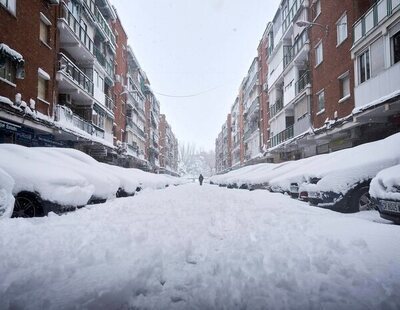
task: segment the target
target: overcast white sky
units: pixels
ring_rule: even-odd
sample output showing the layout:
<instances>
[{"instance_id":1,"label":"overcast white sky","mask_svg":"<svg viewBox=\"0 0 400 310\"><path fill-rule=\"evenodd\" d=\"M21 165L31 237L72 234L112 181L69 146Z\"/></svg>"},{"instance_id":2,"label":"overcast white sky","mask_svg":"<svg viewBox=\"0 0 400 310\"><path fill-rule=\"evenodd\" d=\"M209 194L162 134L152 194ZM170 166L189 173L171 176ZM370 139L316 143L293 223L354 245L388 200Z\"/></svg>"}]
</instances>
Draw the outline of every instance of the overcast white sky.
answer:
<instances>
[{"instance_id":1,"label":"overcast white sky","mask_svg":"<svg viewBox=\"0 0 400 310\"><path fill-rule=\"evenodd\" d=\"M180 142L190 142L205 150L214 149L216 138L237 95L239 85L257 53L257 46L267 24L273 17L279 4L278 0L111 0L117 9L129 38L129 43L132 47L142 67L149 77L154 92L177 96L197 94L212 89L198 96L183 98L174 98L157 95L161 105L161 111L166 114L167 119Z\"/></svg>"}]
</instances>

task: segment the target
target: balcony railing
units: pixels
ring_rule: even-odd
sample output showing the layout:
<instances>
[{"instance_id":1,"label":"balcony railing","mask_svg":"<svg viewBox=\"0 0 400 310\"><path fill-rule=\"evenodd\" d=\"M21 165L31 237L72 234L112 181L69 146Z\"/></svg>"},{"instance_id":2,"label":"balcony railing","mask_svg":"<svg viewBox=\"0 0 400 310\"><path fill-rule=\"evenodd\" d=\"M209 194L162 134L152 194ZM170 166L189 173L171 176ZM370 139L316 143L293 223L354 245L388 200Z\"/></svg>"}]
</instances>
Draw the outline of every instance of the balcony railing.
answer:
<instances>
[{"instance_id":1,"label":"balcony railing","mask_svg":"<svg viewBox=\"0 0 400 310\"><path fill-rule=\"evenodd\" d=\"M396 11L400 9L400 0L380 0L373 5L353 26L353 35L354 43L358 42L361 38L365 36L376 27L387 17L392 15Z\"/></svg>"},{"instance_id":2,"label":"balcony railing","mask_svg":"<svg viewBox=\"0 0 400 310\"><path fill-rule=\"evenodd\" d=\"M63 73L68 77L78 86L89 94L93 96L94 90L94 86L92 80L81 71L72 61L67 58L64 54L60 53L59 56L59 72Z\"/></svg>"},{"instance_id":3,"label":"balcony railing","mask_svg":"<svg viewBox=\"0 0 400 310\"><path fill-rule=\"evenodd\" d=\"M300 8L301 7L304 0L295 0L293 4L289 10L286 17L285 18L282 25L283 29L283 33L284 32L288 29L290 25L297 13Z\"/></svg>"},{"instance_id":4,"label":"balcony railing","mask_svg":"<svg viewBox=\"0 0 400 310\"><path fill-rule=\"evenodd\" d=\"M134 130L136 133L142 137L146 136L145 135L144 131L139 127L137 125L130 117L127 117L126 122L127 122L127 126Z\"/></svg>"},{"instance_id":5,"label":"balcony railing","mask_svg":"<svg viewBox=\"0 0 400 310\"><path fill-rule=\"evenodd\" d=\"M79 22L68 8L65 3L62 3L61 8L61 14L60 18L64 20L75 34L89 51L93 54L95 52L93 51L94 45L93 40L91 39L85 30L81 25Z\"/></svg>"},{"instance_id":6,"label":"balcony railing","mask_svg":"<svg viewBox=\"0 0 400 310\"><path fill-rule=\"evenodd\" d=\"M104 130L101 129L97 127L92 125L93 129L93 135L100 138L104 139L105 137L105 135Z\"/></svg>"},{"instance_id":7,"label":"balcony railing","mask_svg":"<svg viewBox=\"0 0 400 310\"><path fill-rule=\"evenodd\" d=\"M284 67L286 68L293 60L299 53L307 42L308 42L308 34L307 30L304 30L297 38L291 47L284 46Z\"/></svg>"},{"instance_id":8,"label":"balcony railing","mask_svg":"<svg viewBox=\"0 0 400 310\"><path fill-rule=\"evenodd\" d=\"M75 114L68 108L64 106L59 105L55 105L55 120L63 123L79 129L91 135L93 134L93 125L87 121L84 120Z\"/></svg>"},{"instance_id":9,"label":"balcony railing","mask_svg":"<svg viewBox=\"0 0 400 310\"><path fill-rule=\"evenodd\" d=\"M94 46L93 49L94 55L98 61L110 76L113 80L114 78L114 67L110 61L108 61L104 55L104 54L98 47Z\"/></svg>"},{"instance_id":10,"label":"balcony railing","mask_svg":"<svg viewBox=\"0 0 400 310\"><path fill-rule=\"evenodd\" d=\"M296 96L305 89L308 84L310 84L310 76L309 71L306 71L298 80L295 84Z\"/></svg>"},{"instance_id":11,"label":"balcony railing","mask_svg":"<svg viewBox=\"0 0 400 310\"><path fill-rule=\"evenodd\" d=\"M278 145L294 137L294 128L292 125L281 132L271 138L270 143L271 147L277 146Z\"/></svg>"},{"instance_id":12,"label":"balcony railing","mask_svg":"<svg viewBox=\"0 0 400 310\"><path fill-rule=\"evenodd\" d=\"M103 31L106 36L110 41L114 49L115 49L116 41L115 35L113 33L111 29L103 15L98 8L94 1L95 0L84 0L83 2L85 6L92 16L95 21L97 22L101 30Z\"/></svg>"},{"instance_id":13,"label":"balcony railing","mask_svg":"<svg viewBox=\"0 0 400 310\"><path fill-rule=\"evenodd\" d=\"M270 107L270 118L271 118L278 114L283 108L283 102L282 97L275 102L275 104Z\"/></svg>"},{"instance_id":14,"label":"balcony railing","mask_svg":"<svg viewBox=\"0 0 400 310\"><path fill-rule=\"evenodd\" d=\"M111 98L106 95L105 96L105 100L106 108L109 110L113 113L114 111L114 102Z\"/></svg>"}]
</instances>

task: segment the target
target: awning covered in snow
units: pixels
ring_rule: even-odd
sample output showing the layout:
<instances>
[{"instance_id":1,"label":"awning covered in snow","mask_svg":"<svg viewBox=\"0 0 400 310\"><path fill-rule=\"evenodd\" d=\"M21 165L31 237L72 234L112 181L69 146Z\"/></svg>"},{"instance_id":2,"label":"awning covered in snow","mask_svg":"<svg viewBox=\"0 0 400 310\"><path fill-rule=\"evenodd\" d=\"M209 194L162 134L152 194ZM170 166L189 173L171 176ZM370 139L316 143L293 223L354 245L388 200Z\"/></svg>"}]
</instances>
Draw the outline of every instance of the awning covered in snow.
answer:
<instances>
[{"instance_id":1,"label":"awning covered in snow","mask_svg":"<svg viewBox=\"0 0 400 310\"><path fill-rule=\"evenodd\" d=\"M3 43L0 43L0 57L7 57L11 59L13 61L19 63L24 63L24 59L22 55L9 47L9 46Z\"/></svg>"}]
</instances>

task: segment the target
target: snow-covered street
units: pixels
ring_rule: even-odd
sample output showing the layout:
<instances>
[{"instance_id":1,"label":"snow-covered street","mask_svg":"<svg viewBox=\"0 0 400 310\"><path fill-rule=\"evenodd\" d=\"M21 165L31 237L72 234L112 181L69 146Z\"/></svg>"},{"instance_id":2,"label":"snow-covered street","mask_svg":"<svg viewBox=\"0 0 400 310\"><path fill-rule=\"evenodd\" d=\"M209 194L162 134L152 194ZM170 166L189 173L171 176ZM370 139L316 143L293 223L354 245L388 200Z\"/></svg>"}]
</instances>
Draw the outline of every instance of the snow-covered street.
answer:
<instances>
[{"instance_id":1,"label":"snow-covered street","mask_svg":"<svg viewBox=\"0 0 400 310\"><path fill-rule=\"evenodd\" d=\"M400 305L400 227L389 224L374 211L355 214L341 214L313 207L283 195L260 191L231 190L209 185L189 184L160 190L145 190L135 197L117 199L101 205L96 205L61 216L52 214L44 218L0 220L0 309L227 309L398 309Z\"/></svg>"}]
</instances>

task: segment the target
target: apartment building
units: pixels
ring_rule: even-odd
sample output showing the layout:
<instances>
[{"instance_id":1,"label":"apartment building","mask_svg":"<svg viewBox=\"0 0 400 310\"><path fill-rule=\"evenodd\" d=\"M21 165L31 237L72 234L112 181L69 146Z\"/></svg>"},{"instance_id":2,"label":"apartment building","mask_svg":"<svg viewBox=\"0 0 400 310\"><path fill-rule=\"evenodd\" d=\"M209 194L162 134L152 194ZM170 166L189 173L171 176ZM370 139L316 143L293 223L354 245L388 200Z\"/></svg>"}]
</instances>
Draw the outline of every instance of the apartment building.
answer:
<instances>
[{"instance_id":1,"label":"apartment building","mask_svg":"<svg viewBox=\"0 0 400 310\"><path fill-rule=\"evenodd\" d=\"M236 99L233 105L232 105L230 114L231 116L231 162L233 167L239 166L242 164L244 155L243 148L243 108L242 101L239 95Z\"/></svg>"},{"instance_id":2,"label":"apartment building","mask_svg":"<svg viewBox=\"0 0 400 310\"><path fill-rule=\"evenodd\" d=\"M160 152L159 143L159 132L160 110L160 104L150 88L149 82L146 76L144 87L144 91L146 95L145 102L145 120L146 150L146 158L150 165L152 170L156 172L160 170L159 156Z\"/></svg>"},{"instance_id":3,"label":"apartment building","mask_svg":"<svg viewBox=\"0 0 400 310\"><path fill-rule=\"evenodd\" d=\"M112 90L115 80L116 38L110 25L116 18L115 13L108 0L86 0L82 1L68 0L60 3L59 12L59 18L57 23L59 34L59 46L57 75L58 89L58 96L55 107L55 120L64 128L66 133L63 137L65 140L76 141L76 135L84 138L74 143L75 147L101 160L111 160L114 143L113 126L115 118L114 113L114 103ZM99 143L92 143L93 140Z\"/></svg>"},{"instance_id":4,"label":"apartment building","mask_svg":"<svg viewBox=\"0 0 400 310\"><path fill-rule=\"evenodd\" d=\"M305 134L311 126L311 92L309 54L310 47L307 28L297 25L302 21L308 21L308 1L302 0L283 0L275 15L269 34L269 58L268 62L269 70L268 84L270 137L268 146L270 155L276 160L281 160L300 157L298 147L293 148L286 146L285 142L295 137Z\"/></svg>"},{"instance_id":5,"label":"apartment building","mask_svg":"<svg viewBox=\"0 0 400 310\"><path fill-rule=\"evenodd\" d=\"M114 7L110 4L109 0L40 0L36 1L18 0L0 0L0 25L2 30L0 34L0 143L15 143L28 146L48 146L71 147L81 150L101 161L126 166L158 171L160 103L151 91L149 81L128 44L128 37Z\"/></svg>"},{"instance_id":6,"label":"apartment building","mask_svg":"<svg viewBox=\"0 0 400 310\"><path fill-rule=\"evenodd\" d=\"M128 47L128 37L115 8L113 8L117 19L112 24L112 28L116 38L115 72L115 78L113 90L114 106L114 121L113 125L114 145L122 146L122 142L126 141L126 111L127 95L125 91L126 79L128 72L128 55L127 51Z\"/></svg>"},{"instance_id":7,"label":"apartment building","mask_svg":"<svg viewBox=\"0 0 400 310\"><path fill-rule=\"evenodd\" d=\"M260 131L259 127L260 117L260 109L259 86L259 68L258 57L254 58L247 75L242 84L243 94L243 106L244 128L243 143L244 141L244 157L245 161L249 161L260 155Z\"/></svg>"},{"instance_id":8,"label":"apartment building","mask_svg":"<svg viewBox=\"0 0 400 310\"><path fill-rule=\"evenodd\" d=\"M268 142L270 134L269 125L269 107L268 84L268 76L269 42L268 37L273 23L268 23L268 24L264 32L257 49L258 56L259 70L258 74L259 78L259 89L260 111L260 143L261 151L264 152L268 149Z\"/></svg>"},{"instance_id":9,"label":"apartment building","mask_svg":"<svg viewBox=\"0 0 400 310\"><path fill-rule=\"evenodd\" d=\"M55 141L54 136L55 132L52 123L53 106L57 95L54 89L56 82L55 62L57 55L57 29L53 26L57 25L57 1L32 1L0 0L0 137L0 143L16 143L28 146L65 146L63 141ZM19 22L25 18L24 23Z\"/></svg>"},{"instance_id":10,"label":"apartment building","mask_svg":"<svg viewBox=\"0 0 400 310\"><path fill-rule=\"evenodd\" d=\"M367 142L372 139L380 139L400 130L400 5L400 0L381 0L369 6L353 26L354 40L351 53L354 69L354 78L355 82L354 97L355 107L353 111L354 123L358 124L362 142Z\"/></svg>"},{"instance_id":11,"label":"apartment building","mask_svg":"<svg viewBox=\"0 0 400 310\"><path fill-rule=\"evenodd\" d=\"M216 171L221 172L230 170L232 166L233 145L232 143L233 139L232 134L232 115L228 114L227 118L223 125L219 134L216 140Z\"/></svg>"},{"instance_id":12,"label":"apartment building","mask_svg":"<svg viewBox=\"0 0 400 310\"><path fill-rule=\"evenodd\" d=\"M126 77L126 84L124 92L127 98L126 117L126 134L127 154L131 157L134 164L139 165L144 165L146 146L145 123L146 122L145 115L145 103L146 97L144 93L144 86L145 76L137 60L131 47L129 45L127 50L128 64L128 73Z\"/></svg>"},{"instance_id":13,"label":"apartment building","mask_svg":"<svg viewBox=\"0 0 400 310\"><path fill-rule=\"evenodd\" d=\"M167 122L165 114L161 114L160 117L159 133L160 149L159 161L160 163L160 172L167 173L167 174L176 175L178 170L178 142L173 132L169 123Z\"/></svg>"}]
</instances>

